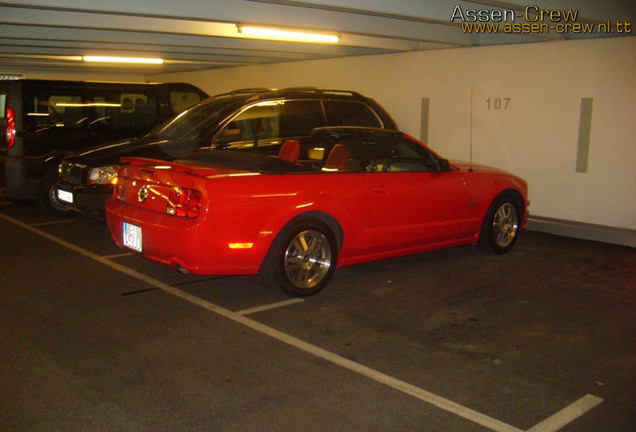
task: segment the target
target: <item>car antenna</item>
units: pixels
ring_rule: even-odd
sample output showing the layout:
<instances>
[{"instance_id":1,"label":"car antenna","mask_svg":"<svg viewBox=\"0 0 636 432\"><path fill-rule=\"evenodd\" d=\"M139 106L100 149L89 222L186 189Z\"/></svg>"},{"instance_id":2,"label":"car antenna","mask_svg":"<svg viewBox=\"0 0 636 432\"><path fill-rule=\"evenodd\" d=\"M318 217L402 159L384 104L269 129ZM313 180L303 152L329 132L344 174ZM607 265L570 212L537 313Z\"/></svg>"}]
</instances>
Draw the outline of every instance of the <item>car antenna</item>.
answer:
<instances>
[{"instance_id":1,"label":"car antenna","mask_svg":"<svg viewBox=\"0 0 636 432\"><path fill-rule=\"evenodd\" d=\"M473 86L471 86L470 93L470 126L469 149L469 167L468 172L473 172L472 160L473 158L472 152L473 146Z\"/></svg>"}]
</instances>

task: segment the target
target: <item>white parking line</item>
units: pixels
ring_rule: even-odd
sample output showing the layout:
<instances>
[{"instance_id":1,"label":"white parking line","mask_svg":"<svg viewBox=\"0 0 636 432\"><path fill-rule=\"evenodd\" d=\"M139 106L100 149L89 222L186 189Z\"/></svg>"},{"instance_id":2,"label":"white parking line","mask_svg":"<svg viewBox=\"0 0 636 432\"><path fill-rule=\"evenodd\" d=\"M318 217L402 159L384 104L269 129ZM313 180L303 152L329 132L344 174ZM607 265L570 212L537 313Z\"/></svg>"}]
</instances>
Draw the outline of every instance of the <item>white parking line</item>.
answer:
<instances>
[{"instance_id":1,"label":"white parking line","mask_svg":"<svg viewBox=\"0 0 636 432\"><path fill-rule=\"evenodd\" d=\"M603 402L601 398L588 394L582 398L548 418L528 430L527 432L554 432L558 430Z\"/></svg>"},{"instance_id":2,"label":"white parking line","mask_svg":"<svg viewBox=\"0 0 636 432\"><path fill-rule=\"evenodd\" d=\"M115 254L102 256L102 258L106 259L110 259L122 257L133 256L133 254L131 253L118 253L120 254Z\"/></svg>"},{"instance_id":3,"label":"white parking line","mask_svg":"<svg viewBox=\"0 0 636 432\"><path fill-rule=\"evenodd\" d=\"M268 336L289 345L404 393L458 416L497 432L524 432L522 430L413 385L343 357L246 317L240 313L234 312L207 301L103 257L6 215L0 212L0 217L12 223L105 265L117 271L135 278L175 296ZM527 432L550 432L555 431L572 421L603 401L595 396L587 395L580 400L547 419L539 423Z\"/></svg>"},{"instance_id":4,"label":"white parking line","mask_svg":"<svg viewBox=\"0 0 636 432\"><path fill-rule=\"evenodd\" d=\"M296 298L288 300L269 304L239 311L234 312L243 316L251 314L264 311L278 308L283 307L302 302L305 300L301 298Z\"/></svg>"}]
</instances>

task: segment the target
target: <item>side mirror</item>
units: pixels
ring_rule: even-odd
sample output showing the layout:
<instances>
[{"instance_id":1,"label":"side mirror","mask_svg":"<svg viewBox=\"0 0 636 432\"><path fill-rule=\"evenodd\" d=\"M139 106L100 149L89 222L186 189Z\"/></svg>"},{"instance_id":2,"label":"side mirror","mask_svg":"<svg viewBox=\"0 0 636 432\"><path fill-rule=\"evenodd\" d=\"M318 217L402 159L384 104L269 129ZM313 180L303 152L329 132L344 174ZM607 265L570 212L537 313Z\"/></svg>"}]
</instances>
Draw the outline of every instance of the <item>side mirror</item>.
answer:
<instances>
[{"instance_id":1,"label":"side mirror","mask_svg":"<svg viewBox=\"0 0 636 432\"><path fill-rule=\"evenodd\" d=\"M438 159L437 162L438 167L438 171L451 171L452 169L450 163L447 159Z\"/></svg>"}]
</instances>

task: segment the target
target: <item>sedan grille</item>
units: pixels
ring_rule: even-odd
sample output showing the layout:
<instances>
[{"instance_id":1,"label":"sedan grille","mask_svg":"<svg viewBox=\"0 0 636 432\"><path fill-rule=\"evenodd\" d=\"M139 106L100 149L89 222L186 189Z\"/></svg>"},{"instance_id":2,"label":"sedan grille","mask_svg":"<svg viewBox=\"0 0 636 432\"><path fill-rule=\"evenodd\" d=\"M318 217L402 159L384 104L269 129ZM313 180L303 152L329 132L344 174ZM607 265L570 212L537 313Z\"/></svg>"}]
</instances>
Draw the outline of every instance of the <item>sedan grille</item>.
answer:
<instances>
[{"instance_id":1,"label":"sedan grille","mask_svg":"<svg viewBox=\"0 0 636 432\"><path fill-rule=\"evenodd\" d=\"M80 185L85 183L86 175L88 166L65 161L60 165L60 178L64 181L71 183Z\"/></svg>"}]
</instances>

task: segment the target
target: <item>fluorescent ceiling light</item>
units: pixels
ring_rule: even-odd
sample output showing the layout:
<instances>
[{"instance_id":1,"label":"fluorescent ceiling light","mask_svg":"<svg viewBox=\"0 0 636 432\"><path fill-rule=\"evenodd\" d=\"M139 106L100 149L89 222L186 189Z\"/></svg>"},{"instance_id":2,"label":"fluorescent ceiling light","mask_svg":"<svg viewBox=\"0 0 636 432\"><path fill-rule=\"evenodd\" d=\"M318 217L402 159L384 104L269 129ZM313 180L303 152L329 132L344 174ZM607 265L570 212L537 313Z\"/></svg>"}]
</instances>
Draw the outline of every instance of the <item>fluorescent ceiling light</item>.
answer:
<instances>
[{"instance_id":1,"label":"fluorescent ceiling light","mask_svg":"<svg viewBox=\"0 0 636 432\"><path fill-rule=\"evenodd\" d=\"M340 39L339 35L323 33L317 33L302 31L296 31L271 28L248 26L237 25L238 32L244 36L256 38L300 42L327 43L338 43Z\"/></svg>"},{"instance_id":2,"label":"fluorescent ceiling light","mask_svg":"<svg viewBox=\"0 0 636 432\"><path fill-rule=\"evenodd\" d=\"M94 56L84 56L83 59L86 62L95 62L118 63L146 64L163 64L164 60L160 58L144 58L122 57Z\"/></svg>"},{"instance_id":3,"label":"fluorescent ceiling light","mask_svg":"<svg viewBox=\"0 0 636 432\"><path fill-rule=\"evenodd\" d=\"M121 107L121 104L117 103L109 103L98 102L94 103L55 103L55 106L64 107Z\"/></svg>"}]
</instances>

